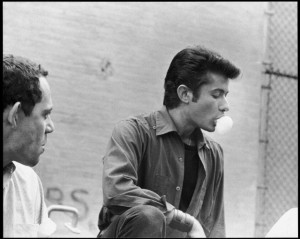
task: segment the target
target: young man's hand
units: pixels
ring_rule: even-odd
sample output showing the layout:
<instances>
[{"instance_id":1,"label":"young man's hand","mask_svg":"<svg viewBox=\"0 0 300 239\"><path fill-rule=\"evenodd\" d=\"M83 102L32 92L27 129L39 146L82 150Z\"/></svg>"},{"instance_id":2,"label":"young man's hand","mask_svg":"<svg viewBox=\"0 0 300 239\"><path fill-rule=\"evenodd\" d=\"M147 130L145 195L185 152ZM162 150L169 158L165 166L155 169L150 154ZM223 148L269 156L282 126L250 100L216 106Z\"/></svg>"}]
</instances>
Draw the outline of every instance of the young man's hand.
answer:
<instances>
[{"instance_id":1,"label":"young man's hand","mask_svg":"<svg viewBox=\"0 0 300 239\"><path fill-rule=\"evenodd\" d=\"M192 228L190 232L188 232L188 237L193 238L206 238L206 236L202 227L198 220L193 217L194 219L193 227Z\"/></svg>"}]
</instances>

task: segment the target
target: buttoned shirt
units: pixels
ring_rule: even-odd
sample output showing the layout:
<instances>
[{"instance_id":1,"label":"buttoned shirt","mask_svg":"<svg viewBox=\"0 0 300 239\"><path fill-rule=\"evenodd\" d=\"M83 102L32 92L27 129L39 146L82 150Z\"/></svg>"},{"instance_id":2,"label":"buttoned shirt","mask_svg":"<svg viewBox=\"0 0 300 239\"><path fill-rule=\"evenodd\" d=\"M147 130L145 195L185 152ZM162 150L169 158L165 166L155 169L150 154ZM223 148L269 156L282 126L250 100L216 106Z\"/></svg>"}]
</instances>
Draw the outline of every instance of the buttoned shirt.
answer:
<instances>
[{"instance_id":1,"label":"buttoned shirt","mask_svg":"<svg viewBox=\"0 0 300 239\"><path fill-rule=\"evenodd\" d=\"M52 234L56 229L56 225L52 220L48 218L48 211L44 199L42 184L38 176L33 169L29 167L16 162L10 164L3 170L3 237L46 237Z\"/></svg>"},{"instance_id":2,"label":"buttoned shirt","mask_svg":"<svg viewBox=\"0 0 300 239\"><path fill-rule=\"evenodd\" d=\"M174 207L178 209L181 197L184 175L184 158L185 152L184 145L172 120L166 108L165 106L161 110L146 114L128 118L117 123L110 138L105 156L103 158L103 206L100 212L98 225L100 229L104 227L113 215L122 213L122 208L130 208L139 205L151 205L157 207L164 213L171 211ZM223 153L222 149L218 143L204 135L202 131L198 128L194 132L196 136L199 160L201 160L205 171L204 182L197 181L194 192L189 206L186 212L196 218L201 224L207 237L225 237L224 214L223 189L224 180L223 173ZM167 237L184 237L188 234L167 226ZM199 176L200 170L198 170L198 178L203 178Z\"/></svg>"}]
</instances>

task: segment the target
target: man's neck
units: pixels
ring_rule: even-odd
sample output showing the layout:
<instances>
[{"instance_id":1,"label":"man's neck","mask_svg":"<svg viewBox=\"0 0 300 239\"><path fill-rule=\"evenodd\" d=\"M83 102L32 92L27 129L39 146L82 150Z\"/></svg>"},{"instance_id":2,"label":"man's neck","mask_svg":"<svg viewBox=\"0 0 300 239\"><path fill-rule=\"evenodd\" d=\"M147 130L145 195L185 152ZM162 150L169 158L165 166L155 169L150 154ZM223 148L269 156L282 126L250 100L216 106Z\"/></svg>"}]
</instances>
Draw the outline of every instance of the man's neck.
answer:
<instances>
[{"instance_id":1,"label":"man's neck","mask_svg":"<svg viewBox=\"0 0 300 239\"><path fill-rule=\"evenodd\" d=\"M3 168L4 168L12 162L11 158L5 149L4 147L3 152Z\"/></svg>"},{"instance_id":2,"label":"man's neck","mask_svg":"<svg viewBox=\"0 0 300 239\"><path fill-rule=\"evenodd\" d=\"M178 133L184 143L190 144L187 142L191 142L192 137L192 133L193 133L196 127L190 123L187 117L186 118L186 114L180 106L179 107L169 110L168 109L169 114L175 125Z\"/></svg>"}]
</instances>

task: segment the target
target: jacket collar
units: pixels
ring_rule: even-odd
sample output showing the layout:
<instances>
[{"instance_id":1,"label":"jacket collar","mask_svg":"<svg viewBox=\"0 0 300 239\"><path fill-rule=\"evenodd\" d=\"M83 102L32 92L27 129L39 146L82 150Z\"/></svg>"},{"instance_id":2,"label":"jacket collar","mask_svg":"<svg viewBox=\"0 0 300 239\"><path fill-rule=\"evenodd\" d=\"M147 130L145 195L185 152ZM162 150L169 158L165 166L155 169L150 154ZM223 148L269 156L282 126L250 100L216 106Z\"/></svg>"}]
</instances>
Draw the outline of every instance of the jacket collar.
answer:
<instances>
[{"instance_id":1,"label":"jacket collar","mask_svg":"<svg viewBox=\"0 0 300 239\"><path fill-rule=\"evenodd\" d=\"M166 106L163 106L158 112L157 110L155 121L156 119L156 134L157 136L169 133L170 132L174 132L178 133L177 129L172 119L171 118L167 109ZM196 128L193 134L196 134L197 141L198 139L197 145L199 149L205 146L208 148L209 148L207 139L206 138L202 132L203 131L199 128Z\"/></svg>"}]
</instances>

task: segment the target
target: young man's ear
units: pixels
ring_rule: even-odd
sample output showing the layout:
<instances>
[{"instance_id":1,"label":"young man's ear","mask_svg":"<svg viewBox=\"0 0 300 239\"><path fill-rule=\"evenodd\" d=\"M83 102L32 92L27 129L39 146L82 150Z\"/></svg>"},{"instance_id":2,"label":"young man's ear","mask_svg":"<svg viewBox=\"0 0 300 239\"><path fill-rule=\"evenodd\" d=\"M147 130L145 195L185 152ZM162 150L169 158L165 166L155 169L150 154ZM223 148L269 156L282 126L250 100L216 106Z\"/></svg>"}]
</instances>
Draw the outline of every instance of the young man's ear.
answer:
<instances>
[{"instance_id":1,"label":"young man's ear","mask_svg":"<svg viewBox=\"0 0 300 239\"><path fill-rule=\"evenodd\" d=\"M190 89L190 88L183 84L182 84L178 86L177 91L178 96L181 101L182 102L186 104L189 104L190 101L192 101L193 95L191 90Z\"/></svg>"},{"instance_id":2,"label":"young man's ear","mask_svg":"<svg viewBox=\"0 0 300 239\"><path fill-rule=\"evenodd\" d=\"M19 111L21 107L21 103L20 102L16 102L13 106L9 111L8 116L8 120L9 124L11 124L14 129L17 125L18 121L18 111Z\"/></svg>"}]
</instances>

